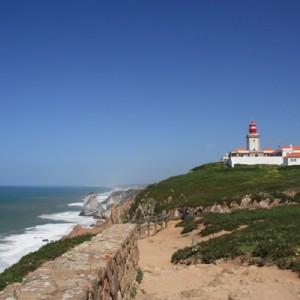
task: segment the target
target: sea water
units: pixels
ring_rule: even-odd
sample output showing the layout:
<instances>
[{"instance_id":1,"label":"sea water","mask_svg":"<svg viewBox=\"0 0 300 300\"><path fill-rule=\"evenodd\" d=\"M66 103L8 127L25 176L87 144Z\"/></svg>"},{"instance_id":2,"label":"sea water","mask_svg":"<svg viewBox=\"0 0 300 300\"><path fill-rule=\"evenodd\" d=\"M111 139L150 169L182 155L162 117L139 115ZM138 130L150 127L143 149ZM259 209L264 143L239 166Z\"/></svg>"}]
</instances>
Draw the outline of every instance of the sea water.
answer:
<instances>
[{"instance_id":1,"label":"sea water","mask_svg":"<svg viewBox=\"0 0 300 300\"><path fill-rule=\"evenodd\" d=\"M48 242L56 240L69 233L76 224L87 226L91 225L95 220L91 217L79 216L85 197L90 193L94 191L97 195L99 203L106 199L115 188L105 187L5 187L0 187L0 273L8 267L18 261L21 257L30 252L35 251Z\"/></svg>"}]
</instances>

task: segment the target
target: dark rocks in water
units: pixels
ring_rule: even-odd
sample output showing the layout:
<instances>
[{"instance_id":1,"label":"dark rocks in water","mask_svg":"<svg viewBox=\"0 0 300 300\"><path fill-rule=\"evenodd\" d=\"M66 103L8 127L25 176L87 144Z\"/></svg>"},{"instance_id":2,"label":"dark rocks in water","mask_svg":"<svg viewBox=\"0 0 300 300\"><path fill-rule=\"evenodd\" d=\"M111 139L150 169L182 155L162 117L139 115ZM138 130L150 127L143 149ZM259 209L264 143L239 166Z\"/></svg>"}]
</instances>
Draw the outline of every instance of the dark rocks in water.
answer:
<instances>
[{"instance_id":1,"label":"dark rocks in water","mask_svg":"<svg viewBox=\"0 0 300 300\"><path fill-rule=\"evenodd\" d=\"M91 193L85 198L82 210L80 213L81 216L92 216L99 219L109 219L111 212L111 208L113 205L117 206L122 203L131 200L133 200L142 189L127 189L129 190L118 191L112 192L110 196L103 201L99 203L96 193Z\"/></svg>"}]
</instances>

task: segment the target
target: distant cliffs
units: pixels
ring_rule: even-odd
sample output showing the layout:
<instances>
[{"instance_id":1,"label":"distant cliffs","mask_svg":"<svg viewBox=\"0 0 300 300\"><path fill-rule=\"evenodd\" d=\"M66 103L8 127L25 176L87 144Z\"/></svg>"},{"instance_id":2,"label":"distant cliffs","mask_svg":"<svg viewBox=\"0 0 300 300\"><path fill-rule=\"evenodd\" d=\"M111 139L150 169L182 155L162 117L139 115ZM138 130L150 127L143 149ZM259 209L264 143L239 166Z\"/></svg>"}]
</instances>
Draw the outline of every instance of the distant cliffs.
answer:
<instances>
[{"instance_id":1,"label":"distant cliffs","mask_svg":"<svg viewBox=\"0 0 300 300\"><path fill-rule=\"evenodd\" d=\"M112 192L110 196L103 201L100 201L96 193L91 193L85 198L82 210L80 213L81 216L93 216L94 218L107 220L111 215L111 210L113 206L117 206L121 204L126 201L133 200L142 189L127 189L129 190L118 191Z\"/></svg>"}]
</instances>

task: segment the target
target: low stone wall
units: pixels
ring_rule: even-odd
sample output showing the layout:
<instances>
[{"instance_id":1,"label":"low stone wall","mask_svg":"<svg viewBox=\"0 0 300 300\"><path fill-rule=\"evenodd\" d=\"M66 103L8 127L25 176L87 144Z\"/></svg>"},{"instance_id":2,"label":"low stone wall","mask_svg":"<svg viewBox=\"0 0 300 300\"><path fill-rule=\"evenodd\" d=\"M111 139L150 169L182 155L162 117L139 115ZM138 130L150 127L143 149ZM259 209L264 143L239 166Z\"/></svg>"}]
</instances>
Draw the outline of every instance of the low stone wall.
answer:
<instances>
[{"instance_id":1,"label":"low stone wall","mask_svg":"<svg viewBox=\"0 0 300 300\"><path fill-rule=\"evenodd\" d=\"M45 263L42 267L26 276L22 283L11 284L0 293L0 299L9 300L33 300L37 299L44 300L50 299L54 300L71 300L118 299L130 299L130 292L134 282L139 255L137 245L137 236L135 225L131 224L116 224L96 236L90 241L77 246L60 257L53 261Z\"/></svg>"}]
</instances>

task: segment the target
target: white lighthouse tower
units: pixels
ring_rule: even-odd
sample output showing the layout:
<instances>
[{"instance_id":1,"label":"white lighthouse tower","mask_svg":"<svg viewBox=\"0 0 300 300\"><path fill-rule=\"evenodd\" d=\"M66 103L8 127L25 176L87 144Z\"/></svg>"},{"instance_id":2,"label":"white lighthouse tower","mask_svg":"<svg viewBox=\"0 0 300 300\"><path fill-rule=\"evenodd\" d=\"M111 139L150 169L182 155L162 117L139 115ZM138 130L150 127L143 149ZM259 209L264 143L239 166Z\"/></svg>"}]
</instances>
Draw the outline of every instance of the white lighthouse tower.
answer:
<instances>
[{"instance_id":1,"label":"white lighthouse tower","mask_svg":"<svg viewBox=\"0 0 300 300\"><path fill-rule=\"evenodd\" d=\"M254 155L252 156L256 156L254 152L259 152L260 150L260 136L258 132L257 131L256 123L252 121L249 125L249 132L246 137L247 139L247 149L250 153L250 157L251 155L251 151Z\"/></svg>"}]
</instances>

